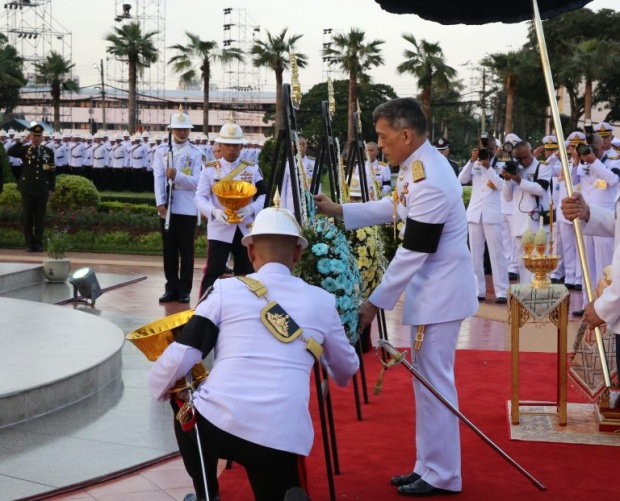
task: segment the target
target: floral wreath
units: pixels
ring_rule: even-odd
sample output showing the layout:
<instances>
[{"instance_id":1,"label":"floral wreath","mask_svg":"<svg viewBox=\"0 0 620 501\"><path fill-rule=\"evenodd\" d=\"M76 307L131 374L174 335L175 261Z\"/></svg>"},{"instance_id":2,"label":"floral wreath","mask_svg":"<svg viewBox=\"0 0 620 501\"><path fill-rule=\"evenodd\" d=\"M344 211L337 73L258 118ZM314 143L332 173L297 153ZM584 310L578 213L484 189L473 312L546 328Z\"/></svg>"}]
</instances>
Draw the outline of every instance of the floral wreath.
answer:
<instances>
[{"instance_id":1,"label":"floral wreath","mask_svg":"<svg viewBox=\"0 0 620 501\"><path fill-rule=\"evenodd\" d=\"M309 218L302 231L303 236L308 240L309 246L302 258L296 266L295 273L308 283L321 288L334 295L336 300L336 307L346 334L351 344L355 344L359 338L358 325L358 315L361 296L360 284L361 278L356 257L351 250L344 231L326 217L314 217L315 211L314 201L307 190L304 195L304 200L307 205Z\"/></svg>"}]
</instances>

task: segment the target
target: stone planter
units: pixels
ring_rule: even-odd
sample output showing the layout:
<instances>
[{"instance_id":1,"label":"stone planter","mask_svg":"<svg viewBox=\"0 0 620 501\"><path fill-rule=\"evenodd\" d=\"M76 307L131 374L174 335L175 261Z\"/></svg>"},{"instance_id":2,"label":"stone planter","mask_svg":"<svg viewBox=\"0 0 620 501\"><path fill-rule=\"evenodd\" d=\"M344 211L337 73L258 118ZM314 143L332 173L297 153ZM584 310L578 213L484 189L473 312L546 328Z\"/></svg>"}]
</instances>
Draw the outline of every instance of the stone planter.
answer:
<instances>
[{"instance_id":1,"label":"stone planter","mask_svg":"<svg viewBox=\"0 0 620 501\"><path fill-rule=\"evenodd\" d=\"M69 259L47 259L49 260L44 260L42 264L44 276L48 282L59 283L65 282L69 276L71 267L71 263Z\"/></svg>"}]
</instances>

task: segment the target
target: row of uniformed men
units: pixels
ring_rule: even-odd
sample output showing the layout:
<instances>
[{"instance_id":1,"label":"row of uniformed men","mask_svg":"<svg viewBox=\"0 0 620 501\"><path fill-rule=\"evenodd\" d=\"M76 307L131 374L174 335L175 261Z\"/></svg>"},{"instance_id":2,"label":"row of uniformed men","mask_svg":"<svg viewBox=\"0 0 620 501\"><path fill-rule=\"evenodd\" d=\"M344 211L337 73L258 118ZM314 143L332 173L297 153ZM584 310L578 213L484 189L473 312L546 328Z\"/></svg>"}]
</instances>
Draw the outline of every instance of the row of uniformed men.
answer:
<instances>
[{"instance_id":1,"label":"row of uniformed men","mask_svg":"<svg viewBox=\"0 0 620 501\"><path fill-rule=\"evenodd\" d=\"M549 210L549 200L553 201L554 209L559 209L559 201L566 196L557 137L552 135L543 138L542 144L532 151L531 145L514 134L507 134L505 144L497 148L493 137L488 140L489 157L484 159L478 157L482 144L472 151L472 159L460 170L459 179L462 184L472 183L472 193L467 213L469 240L475 272L479 301L485 301L486 291L483 264L484 245L488 246L497 303L506 302L509 275L518 273L520 283L529 283L532 277L523 264L523 250L521 237L528 226L534 231L538 229L541 212ZM579 131L572 132L566 140L573 186L583 194L589 204L611 209L618 198L620 178L620 142L614 138L612 125L602 121L595 127L590 149L583 150L587 145L586 135ZM569 289L582 290L582 277L573 225L562 216L561 211L554 210L556 224L553 229L554 252L561 257L560 264L551 276L557 283L563 279ZM610 264L613 251L613 239L598 237L585 237L586 249L592 282L601 276L604 268ZM506 172L506 161L512 159L516 164L511 173ZM578 315L583 313L580 308L573 312ZM587 303L584 290L584 305Z\"/></svg>"}]
</instances>

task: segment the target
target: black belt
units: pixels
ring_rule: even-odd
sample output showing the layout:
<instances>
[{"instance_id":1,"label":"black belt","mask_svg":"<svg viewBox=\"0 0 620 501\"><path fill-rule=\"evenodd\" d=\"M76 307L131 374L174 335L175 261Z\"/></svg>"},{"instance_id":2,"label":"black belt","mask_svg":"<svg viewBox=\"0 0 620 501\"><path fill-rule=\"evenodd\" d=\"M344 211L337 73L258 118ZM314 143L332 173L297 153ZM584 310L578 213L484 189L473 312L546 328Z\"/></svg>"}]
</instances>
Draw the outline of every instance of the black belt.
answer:
<instances>
[{"instance_id":1,"label":"black belt","mask_svg":"<svg viewBox=\"0 0 620 501\"><path fill-rule=\"evenodd\" d=\"M106 158L104 157L94 157L95 159L100 160Z\"/></svg>"}]
</instances>

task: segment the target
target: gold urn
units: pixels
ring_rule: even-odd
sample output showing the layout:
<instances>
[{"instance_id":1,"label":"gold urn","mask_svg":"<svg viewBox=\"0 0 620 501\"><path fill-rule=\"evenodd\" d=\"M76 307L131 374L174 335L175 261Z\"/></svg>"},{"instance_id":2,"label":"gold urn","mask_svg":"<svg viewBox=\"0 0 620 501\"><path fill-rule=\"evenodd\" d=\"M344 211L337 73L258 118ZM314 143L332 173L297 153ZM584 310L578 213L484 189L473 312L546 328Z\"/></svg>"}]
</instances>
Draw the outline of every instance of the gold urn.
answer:
<instances>
[{"instance_id":1,"label":"gold urn","mask_svg":"<svg viewBox=\"0 0 620 501\"><path fill-rule=\"evenodd\" d=\"M250 183L242 181L229 180L227 181L220 181L213 185L212 190L219 202L225 209L226 215L230 224L237 224L243 220L236 214L236 211L247 206L252 200L257 191L257 187Z\"/></svg>"},{"instance_id":2,"label":"gold urn","mask_svg":"<svg viewBox=\"0 0 620 501\"><path fill-rule=\"evenodd\" d=\"M126 339L131 342L151 361L156 361L164 351L175 339L180 333L183 327L194 314L194 310L188 310L175 314L171 315L145 325L135 330L127 335ZM203 364L200 362L192 368L191 373L194 387L207 378L208 374ZM187 385L185 379L179 379L169 393L177 393L186 389Z\"/></svg>"},{"instance_id":3,"label":"gold urn","mask_svg":"<svg viewBox=\"0 0 620 501\"><path fill-rule=\"evenodd\" d=\"M552 286L549 276L550 273L557 268L559 261L559 256L553 255L539 254L533 256L530 254L523 257L524 264L527 269L535 275L531 283L532 288L537 289L546 289Z\"/></svg>"}]
</instances>

